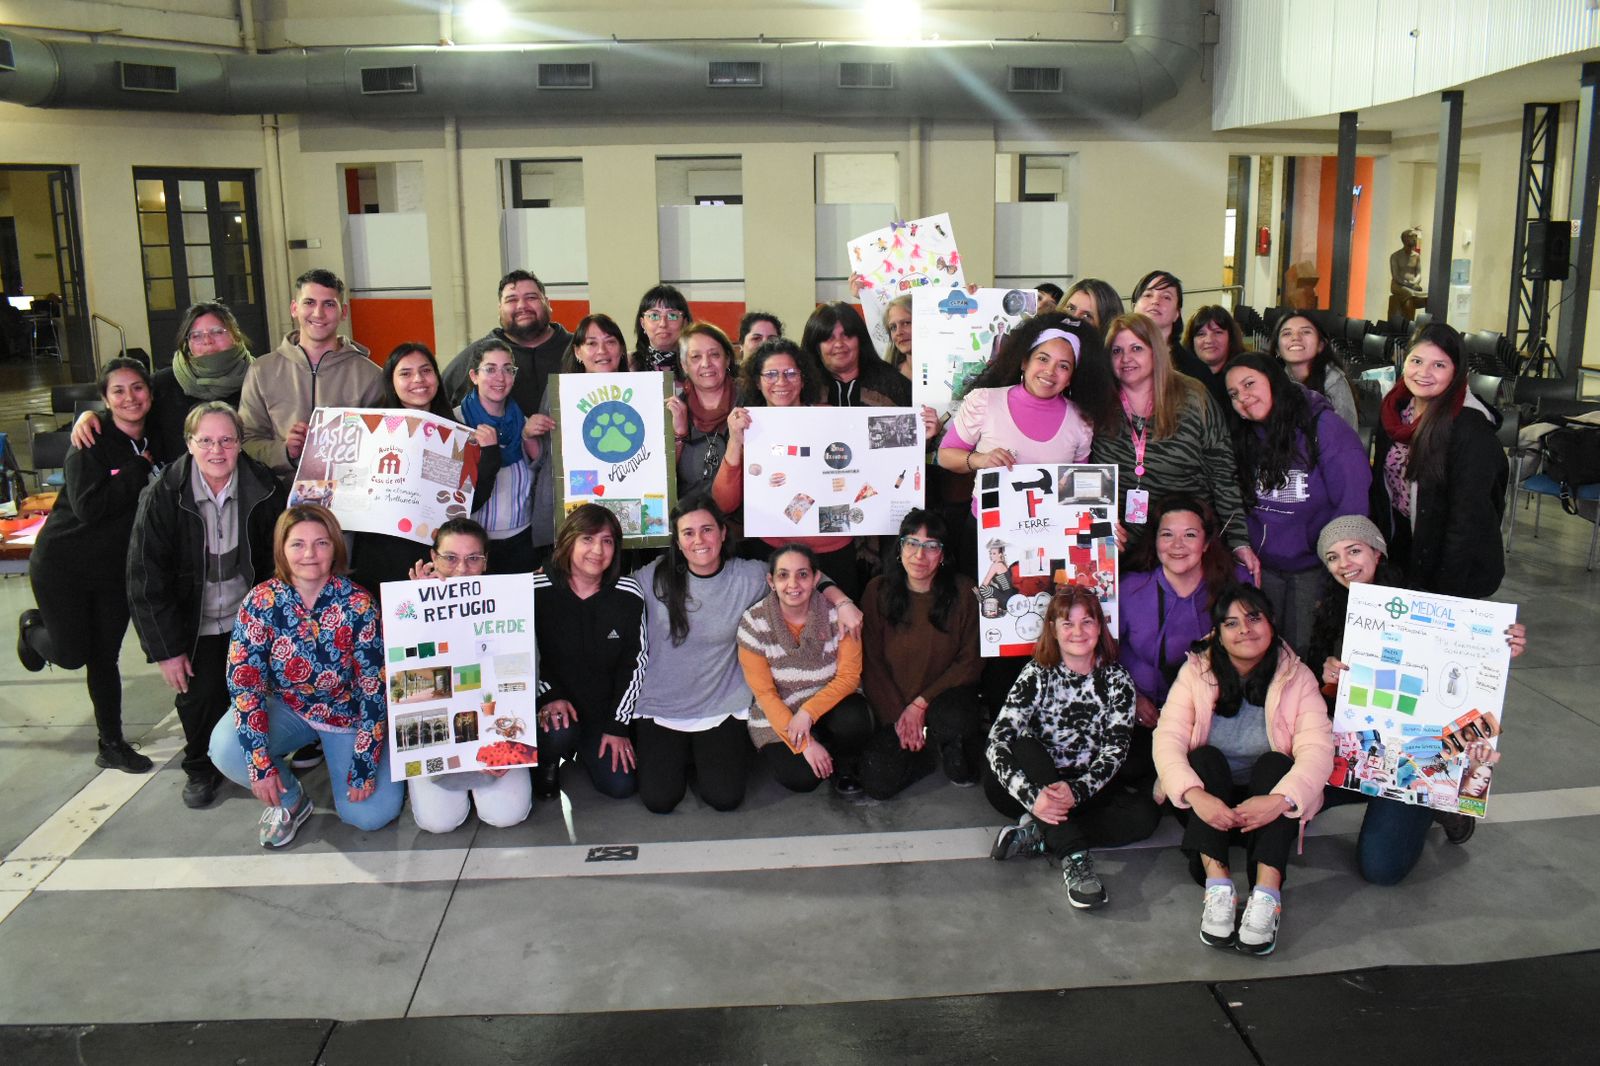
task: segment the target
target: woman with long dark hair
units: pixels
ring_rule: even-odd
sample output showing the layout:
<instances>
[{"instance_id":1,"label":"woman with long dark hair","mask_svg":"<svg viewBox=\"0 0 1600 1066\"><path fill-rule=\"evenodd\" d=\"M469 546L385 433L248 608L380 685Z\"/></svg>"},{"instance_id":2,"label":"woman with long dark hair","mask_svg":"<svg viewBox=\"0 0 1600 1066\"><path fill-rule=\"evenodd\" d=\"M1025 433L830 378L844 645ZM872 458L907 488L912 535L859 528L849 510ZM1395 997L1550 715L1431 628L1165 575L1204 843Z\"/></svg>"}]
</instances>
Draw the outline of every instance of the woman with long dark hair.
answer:
<instances>
[{"instance_id":1,"label":"woman with long dark hair","mask_svg":"<svg viewBox=\"0 0 1600 1066\"><path fill-rule=\"evenodd\" d=\"M1099 331L1103 331L1111 320L1124 313L1125 306L1121 296L1113 285L1101 278L1084 278L1075 283L1067 292L1057 309L1089 323Z\"/></svg>"},{"instance_id":2,"label":"woman with long dark hair","mask_svg":"<svg viewBox=\"0 0 1600 1066\"><path fill-rule=\"evenodd\" d=\"M740 364L753 357L760 348L768 341L782 336L784 332L782 321L773 313L757 310L752 310L743 315L738 328L738 341L740 348L736 362Z\"/></svg>"},{"instance_id":3,"label":"woman with long dark hair","mask_svg":"<svg viewBox=\"0 0 1600 1066\"><path fill-rule=\"evenodd\" d=\"M1318 322L1307 314L1291 312L1280 318L1273 329L1267 354L1280 362L1292 380L1325 398L1336 413L1354 430L1358 428L1358 412L1353 390L1344 372L1343 363L1333 350L1329 337Z\"/></svg>"},{"instance_id":4,"label":"woman with long dark hair","mask_svg":"<svg viewBox=\"0 0 1600 1066\"><path fill-rule=\"evenodd\" d=\"M635 712L634 743L639 794L648 810L670 813L684 797L691 771L701 800L716 810L732 810L744 800L750 742L747 724L752 695L738 663L736 634L744 612L768 593L764 563L730 557L726 520L714 501L703 495L681 499L668 516L673 538L667 553L648 564L635 575L645 599L649 655L645 681ZM859 632L861 614L838 589L824 580L819 590L837 611L844 629Z\"/></svg>"},{"instance_id":5,"label":"woman with long dark hair","mask_svg":"<svg viewBox=\"0 0 1600 1066\"><path fill-rule=\"evenodd\" d=\"M1505 566L1500 534L1509 465L1496 437L1494 418L1467 388L1467 369L1462 359L1461 335L1450 326L1434 322L1419 330L1407 348L1400 379L1382 402L1380 423L1373 437L1373 475L1370 496L1371 517L1387 540L1391 556L1418 590L1477 598L1493 595L1504 575Z\"/></svg>"},{"instance_id":6,"label":"woman with long dark hair","mask_svg":"<svg viewBox=\"0 0 1600 1066\"><path fill-rule=\"evenodd\" d=\"M1322 566L1315 547L1321 528L1335 516L1366 513L1371 474L1362 442L1322 396L1294 383L1275 360L1257 353L1245 353L1228 364L1224 375L1232 407L1231 425L1240 494L1246 508L1251 546L1261 561L1260 586L1274 608L1274 627L1290 645L1303 654L1309 641L1312 612L1322 581Z\"/></svg>"},{"instance_id":7,"label":"woman with long dark hair","mask_svg":"<svg viewBox=\"0 0 1600 1066\"><path fill-rule=\"evenodd\" d=\"M1170 800L1185 825L1183 845L1195 880L1204 886L1200 939L1212 947L1235 947L1247 954L1266 955L1276 947L1285 870L1298 830L1320 810L1333 759L1331 725L1314 675L1276 635L1270 618L1271 606L1258 588L1236 584L1219 595L1212 611L1215 633L1192 653L1176 677L1154 733L1153 752L1159 779L1156 798ZM1252 889L1242 917L1235 926L1235 889L1229 866L1229 848L1235 841L1245 847Z\"/></svg>"},{"instance_id":8,"label":"woman with long dark hair","mask_svg":"<svg viewBox=\"0 0 1600 1066\"><path fill-rule=\"evenodd\" d=\"M1117 646L1105 620L1096 589L1068 584L1055 591L1033 656L1013 687L989 732L988 760L993 774L985 778L985 792L992 805L1004 815L1022 820L1000 830L990 854L997 860L1047 852L1060 861L1068 903L1079 910L1103 906L1109 898L1089 856L1089 848L1121 846L1149 836L1160 815L1147 790L1129 794L1112 784L1127 755L1134 716L1135 690L1127 671L1116 662Z\"/></svg>"},{"instance_id":9,"label":"woman with long dark hair","mask_svg":"<svg viewBox=\"0 0 1600 1066\"><path fill-rule=\"evenodd\" d=\"M1131 309L1134 314L1142 314L1151 319L1162 333L1173 369L1206 385L1215 376L1183 342L1183 284L1177 276L1169 271L1158 269L1145 274L1136 285L1132 294Z\"/></svg>"},{"instance_id":10,"label":"woman with long dark hair","mask_svg":"<svg viewBox=\"0 0 1600 1066\"><path fill-rule=\"evenodd\" d=\"M910 381L877 354L869 330L854 306L843 302L820 305L808 319L802 332L801 347L808 358L821 368L824 387L821 403L828 406L846 407L859 406L902 407L911 405Z\"/></svg>"},{"instance_id":11,"label":"woman with long dark hair","mask_svg":"<svg viewBox=\"0 0 1600 1066\"><path fill-rule=\"evenodd\" d=\"M869 581L863 596L864 630L863 687L878 724L862 764L862 785L874 799L888 799L931 770L935 753L951 783L967 787L977 782L985 720L976 689L981 672L976 588L972 580L954 569L948 556L947 525L937 512L913 508L900 523L897 549L889 555L883 573Z\"/></svg>"},{"instance_id":12,"label":"woman with long dark hair","mask_svg":"<svg viewBox=\"0 0 1600 1066\"><path fill-rule=\"evenodd\" d=\"M1206 376L1200 379L1220 406L1226 409L1228 402L1223 375L1229 361L1247 350L1242 332L1228 309L1219 305L1202 306L1190 319L1183 340L1184 346L1194 353L1197 360L1206 369Z\"/></svg>"}]
</instances>

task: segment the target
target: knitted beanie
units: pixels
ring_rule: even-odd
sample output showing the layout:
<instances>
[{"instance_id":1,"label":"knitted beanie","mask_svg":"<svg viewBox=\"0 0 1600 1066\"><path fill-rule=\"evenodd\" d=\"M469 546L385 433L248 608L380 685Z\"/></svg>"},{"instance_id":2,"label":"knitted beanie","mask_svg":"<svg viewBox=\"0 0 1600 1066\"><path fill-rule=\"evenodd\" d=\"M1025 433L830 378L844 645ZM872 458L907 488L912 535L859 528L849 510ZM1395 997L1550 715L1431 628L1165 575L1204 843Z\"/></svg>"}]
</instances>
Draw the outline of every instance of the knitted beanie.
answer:
<instances>
[{"instance_id":1,"label":"knitted beanie","mask_svg":"<svg viewBox=\"0 0 1600 1066\"><path fill-rule=\"evenodd\" d=\"M1376 549L1380 554L1387 555L1386 541L1376 526L1368 517L1360 515L1344 515L1329 521L1319 535L1317 543L1318 556L1324 556L1332 545L1345 540L1355 540L1363 542Z\"/></svg>"}]
</instances>

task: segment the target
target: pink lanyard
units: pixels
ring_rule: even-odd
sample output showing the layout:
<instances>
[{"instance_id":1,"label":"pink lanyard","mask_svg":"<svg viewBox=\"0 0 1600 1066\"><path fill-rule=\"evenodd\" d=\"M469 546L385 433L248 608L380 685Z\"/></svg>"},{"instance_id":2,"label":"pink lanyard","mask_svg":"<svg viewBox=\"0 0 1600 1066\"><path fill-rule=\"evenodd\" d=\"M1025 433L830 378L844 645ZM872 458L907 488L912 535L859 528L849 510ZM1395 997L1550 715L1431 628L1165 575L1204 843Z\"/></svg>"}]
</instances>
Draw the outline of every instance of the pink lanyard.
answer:
<instances>
[{"instance_id":1,"label":"pink lanyard","mask_svg":"<svg viewBox=\"0 0 1600 1066\"><path fill-rule=\"evenodd\" d=\"M1125 394L1119 389L1119 396L1124 412L1127 417L1134 451L1135 465L1134 471L1137 477L1142 478L1145 472L1144 460L1148 436L1148 425L1142 430L1135 429L1134 424L1135 415Z\"/></svg>"}]
</instances>

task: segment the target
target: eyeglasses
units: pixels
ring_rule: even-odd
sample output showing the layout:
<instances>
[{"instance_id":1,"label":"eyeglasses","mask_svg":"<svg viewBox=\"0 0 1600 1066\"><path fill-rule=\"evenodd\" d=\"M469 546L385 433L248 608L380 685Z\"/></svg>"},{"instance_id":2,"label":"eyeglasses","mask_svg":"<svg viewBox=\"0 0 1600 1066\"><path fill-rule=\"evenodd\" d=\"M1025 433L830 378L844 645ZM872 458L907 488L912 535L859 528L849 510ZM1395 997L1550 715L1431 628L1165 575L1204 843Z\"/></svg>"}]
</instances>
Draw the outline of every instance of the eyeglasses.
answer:
<instances>
[{"instance_id":1,"label":"eyeglasses","mask_svg":"<svg viewBox=\"0 0 1600 1066\"><path fill-rule=\"evenodd\" d=\"M759 376L768 383L774 383L781 379L787 382L792 382L798 379L801 375L797 368L762 370Z\"/></svg>"},{"instance_id":2,"label":"eyeglasses","mask_svg":"<svg viewBox=\"0 0 1600 1066\"><path fill-rule=\"evenodd\" d=\"M672 323L677 323L683 321L685 317L684 313L669 310L665 311L654 310L644 313L645 320L658 324L664 321Z\"/></svg>"},{"instance_id":3,"label":"eyeglasses","mask_svg":"<svg viewBox=\"0 0 1600 1066\"><path fill-rule=\"evenodd\" d=\"M899 541L902 547L913 552L941 553L944 548L943 542L936 540L924 540L909 536L902 536Z\"/></svg>"},{"instance_id":4,"label":"eyeglasses","mask_svg":"<svg viewBox=\"0 0 1600 1066\"><path fill-rule=\"evenodd\" d=\"M454 569L464 563L470 566L480 566L486 563L486 554L476 553L463 556L452 553L435 553L436 558Z\"/></svg>"},{"instance_id":5,"label":"eyeglasses","mask_svg":"<svg viewBox=\"0 0 1600 1066\"><path fill-rule=\"evenodd\" d=\"M225 328L214 328L212 329L197 329L188 333L187 338L192 344L206 340L220 340L233 338L231 332Z\"/></svg>"},{"instance_id":6,"label":"eyeglasses","mask_svg":"<svg viewBox=\"0 0 1600 1066\"><path fill-rule=\"evenodd\" d=\"M225 451L229 451L239 446L240 442L239 438L228 436L216 438L204 437L193 437L189 440L199 449L203 451L219 448Z\"/></svg>"},{"instance_id":7,"label":"eyeglasses","mask_svg":"<svg viewBox=\"0 0 1600 1066\"><path fill-rule=\"evenodd\" d=\"M488 365L481 365L475 372L482 376L492 377L501 376L514 377L518 371L518 367L512 364L492 364Z\"/></svg>"}]
</instances>

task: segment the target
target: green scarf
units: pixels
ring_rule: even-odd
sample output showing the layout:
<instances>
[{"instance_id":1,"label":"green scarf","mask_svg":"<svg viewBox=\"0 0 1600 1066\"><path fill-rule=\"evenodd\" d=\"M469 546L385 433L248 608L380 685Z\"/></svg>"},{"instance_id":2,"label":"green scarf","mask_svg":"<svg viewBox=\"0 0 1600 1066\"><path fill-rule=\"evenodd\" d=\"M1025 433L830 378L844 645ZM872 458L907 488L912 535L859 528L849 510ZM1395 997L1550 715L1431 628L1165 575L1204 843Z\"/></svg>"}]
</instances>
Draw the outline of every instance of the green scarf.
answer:
<instances>
[{"instance_id":1,"label":"green scarf","mask_svg":"<svg viewBox=\"0 0 1600 1066\"><path fill-rule=\"evenodd\" d=\"M196 360L180 350L173 355L172 368L176 379L185 395L195 400L206 401L226 399L241 393L245 375L254 359L244 345L238 345Z\"/></svg>"}]
</instances>

